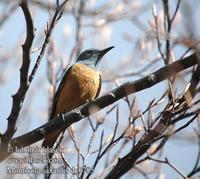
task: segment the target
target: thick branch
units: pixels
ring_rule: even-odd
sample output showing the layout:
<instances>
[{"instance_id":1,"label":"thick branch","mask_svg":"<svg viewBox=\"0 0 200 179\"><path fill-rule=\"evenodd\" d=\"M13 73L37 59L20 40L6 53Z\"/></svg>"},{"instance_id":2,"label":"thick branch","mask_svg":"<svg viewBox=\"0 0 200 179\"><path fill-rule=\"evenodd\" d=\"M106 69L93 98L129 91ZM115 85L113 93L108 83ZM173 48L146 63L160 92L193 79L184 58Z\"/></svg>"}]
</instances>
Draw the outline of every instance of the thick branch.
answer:
<instances>
[{"instance_id":1,"label":"thick branch","mask_svg":"<svg viewBox=\"0 0 200 179\"><path fill-rule=\"evenodd\" d=\"M29 85L28 80L28 74L30 63L30 55L31 47L33 42L34 36L34 30L32 18L30 12L28 8L27 2L28 1L24 0L20 3L20 5L23 11L26 21L26 27L27 31L26 34L26 38L25 42L22 46L23 51L22 64L20 70L20 85L18 90L15 95L11 96L13 97L13 100L11 112L8 118L7 117L8 122L7 129L4 135L2 135L1 142L1 147L6 147L14 134L16 130L16 122L20 111Z\"/></svg>"},{"instance_id":2,"label":"thick branch","mask_svg":"<svg viewBox=\"0 0 200 179\"><path fill-rule=\"evenodd\" d=\"M24 147L32 144L42 139L47 135L57 129L63 129L68 127L74 123L79 121L85 117L90 115L89 110L93 105L98 107L97 111L98 111L113 103L126 96L133 93L149 88L158 83L170 77L183 70L193 66L198 63L198 59L195 53L181 60L175 62L162 68L147 76L143 78L136 81L126 83L115 89L109 93L101 97L90 103L81 106L65 114L55 118L47 123L23 135L13 139L10 144L14 147Z\"/></svg>"},{"instance_id":3,"label":"thick branch","mask_svg":"<svg viewBox=\"0 0 200 179\"><path fill-rule=\"evenodd\" d=\"M177 99L176 104L176 108L171 100L163 112L159 118L160 118L159 122L151 129L149 133L145 133L141 138L135 147L126 155L121 159L120 158L115 166L106 177L106 179L117 178L121 177L122 176L126 173L134 166L136 161L150 148L155 141L159 140L160 137L174 121L179 121L175 119L172 122L172 118L179 114L181 115L178 118L183 115L181 111L185 114L188 109L188 105L192 104L191 103L191 102L188 103L187 97L185 97L185 94L191 90L187 90L182 97ZM191 81L189 88L193 88L193 92L190 93L190 101L195 97L197 89L196 88L200 80L199 75L200 77L200 71L199 64L193 73ZM175 133L181 130L186 127L195 119L196 119L199 114L198 110L197 112L190 121L178 129L173 133ZM197 61L198 65L199 63L199 59L196 55ZM125 165L128 163L130 165ZM185 115L186 119L187 115Z\"/></svg>"},{"instance_id":4,"label":"thick branch","mask_svg":"<svg viewBox=\"0 0 200 179\"><path fill-rule=\"evenodd\" d=\"M36 73L40 64L41 60L44 55L45 50L48 43L53 30L56 24L62 15L62 12L64 7L68 0L63 1L62 5L58 5L55 13L51 22L50 27L47 27L47 33L39 55L33 68L29 76L30 56L32 44L34 37L34 28L32 19L31 14L29 10L27 0L21 0L21 1L20 5L23 11L26 21L27 30L26 35L26 39L24 45L22 45L23 50L23 54L22 65L20 69L20 85L18 90L16 94L12 96L13 98L13 102L11 112L8 118L8 123L6 132L1 136L1 140L0 151L1 151L0 160L2 160L8 155L9 155L7 150L8 144L12 138L16 130L16 124L19 113L22 107L25 96Z\"/></svg>"}]
</instances>

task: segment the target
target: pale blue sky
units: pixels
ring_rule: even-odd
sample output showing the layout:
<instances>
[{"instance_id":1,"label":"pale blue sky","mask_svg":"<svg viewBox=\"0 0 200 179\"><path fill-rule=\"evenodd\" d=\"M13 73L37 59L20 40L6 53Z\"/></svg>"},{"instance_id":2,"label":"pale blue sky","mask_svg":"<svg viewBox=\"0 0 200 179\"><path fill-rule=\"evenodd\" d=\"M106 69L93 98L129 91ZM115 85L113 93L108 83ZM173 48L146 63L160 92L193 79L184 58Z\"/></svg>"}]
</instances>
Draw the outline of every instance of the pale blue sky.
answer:
<instances>
[{"instance_id":1,"label":"pale blue sky","mask_svg":"<svg viewBox=\"0 0 200 179\"><path fill-rule=\"evenodd\" d=\"M134 67L136 72L143 63L144 67L148 63L144 59L143 54L135 47L138 40L145 36L146 31L142 31L128 20L123 20L121 21L109 24L112 34L110 38L104 44L100 41L99 34L93 35L89 33L94 30L90 27L84 28L84 31L87 36L87 40L84 40L83 49L105 46L105 47L113 45L116 47L106 55L105 59L103 59L100 70L104 72L103 76L106 76L106 72L112 71L112 74L123 74ZM9 76L5 82L0 84L0 102L1 100L0 117L1 122L0 131L3 132L6 128L6 119L10 111L12 102L11 95L15 93L18 87L19 81L19 70L21 57L21 48L20 46L13 48L13 45L18 44L23 44L25 31L25 23L23 14L19 6L16 11L0 30L0 53L8 54L12 54L6 67L0 64L0 68L5 68L7 72L5 75ZM17 129L16 136L28 131L46 122L46 120L48 85L46 78L46 57L44 57L38 71L27 95L23 108L23 110L27 110L26 106L31 106L26 116L21 117L17 124ZM172 140L166 145L163 156L167 156L180 170L186 174L192 169L197 153L197 146L194 142L186 143L182 141ZM74 19L71 15L63 15L56 27L52 36L56 44L56 58L68 58L70 52L73 47L74 43L75 26ZM33 15L34 23L36 30L36 35L33 47L37 48L41 46L41 37L44 38L43 32L47 22L49 19L49 14L41 11L38 7L31 7L31 11ZM159 98L160 96L166 88L166 82L163 82L149 89L137 93L136 98L138 107L142 112L152 98ZM140 1L141 5L147 3L149 6L145 12L140 14L137 18L143 23L147 30L149 30L149 24L152 19L151 6L153 1ZM181 16L179 24L174 28L173 32L175 36L187 35L187 29L184 22L187 21L188 16ZM199 1L195 0L191 0L191 4L195 4L198 6L190 6L194 11L194 22L196 35L199 35L200 28L198 19L199 15ZM116 71L115 69L120 62L131 53L132 57L130 69L126 67ZM166 178L180 178L171 168L164 166ZM115 115L111 115L106 123L103 127L108 128L108 135L113 126L112 117ZM115 87L115 85L104 83L101 95ZM122 100L117 103L121 103L121 120L125 117L122 116L128 112L128 110ZM65 37L63 32L66 25L71 27L72 31L69 37ZM123 37L124 33L130 34L134 40L132 44L128 43ZM147 74L156 70L164 64L160 61L150 69L151 70L145 73ZM174 52L177 57L182 53L184 48L180 47L174 50ZM155 49L147 54L152 58L159 54ZM37 52L32 55L32 63L33 65L39 52ZM137 79L140 77L132 77L130 78L126 78L120 82ZM159 1L155 1L159 12L161 8L161 4ZM190 132L193 127L189 127L186 131ZM125 126L122 120L121 123L122 127ZM2 8L2 4L0 2L0 9ZM119 3L121 1L117 0L115 2ZM180 134L184 136L184 131ZM184 12L182 7L181 12ZM100 4L104 2L102 0Z\"/></svg>"}]
</instances>

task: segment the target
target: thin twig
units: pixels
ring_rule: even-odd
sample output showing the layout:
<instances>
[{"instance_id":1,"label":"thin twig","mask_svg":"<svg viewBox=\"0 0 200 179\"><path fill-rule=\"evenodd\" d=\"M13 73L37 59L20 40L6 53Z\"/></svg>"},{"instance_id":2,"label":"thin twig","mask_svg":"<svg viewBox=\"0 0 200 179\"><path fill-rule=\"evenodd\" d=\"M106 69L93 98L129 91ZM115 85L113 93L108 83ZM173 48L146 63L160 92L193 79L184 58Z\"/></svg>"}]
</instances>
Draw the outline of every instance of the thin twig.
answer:
<instances>
[{"instance_id":1,"label":"thin twig","mask_svg":"<svg viewBox=\"0 0 200 179\"><path fill-rule=\"evenodd\" d=\"M190 179L185 175L173 164L166 158L164 159L166 160L163 160L155 159L149 156L148 159L153 161L161 163L166 164L172 168L173 169L185 179Z\"/></svg>"},{"instance_id":2,"label":"thin twig","mask_svg":"<svg viewBox=\"0 0 200 179\"><path fill-rule=\"evenodd\" d=\"M57 7L51 22L50 25L50 27L47 26L45 39L43 44L39 55L33 68L31 73L29 77L29 82L31 83L35 75L35 73L36 73L41 62L42 57L43 58L47 45L48 44L52 33L55 26L61 17L62 16L62 12L65 6L65 5L68 1L69 0L65 0L60 6L57 6Z\"/></svg>"}]
</instances>

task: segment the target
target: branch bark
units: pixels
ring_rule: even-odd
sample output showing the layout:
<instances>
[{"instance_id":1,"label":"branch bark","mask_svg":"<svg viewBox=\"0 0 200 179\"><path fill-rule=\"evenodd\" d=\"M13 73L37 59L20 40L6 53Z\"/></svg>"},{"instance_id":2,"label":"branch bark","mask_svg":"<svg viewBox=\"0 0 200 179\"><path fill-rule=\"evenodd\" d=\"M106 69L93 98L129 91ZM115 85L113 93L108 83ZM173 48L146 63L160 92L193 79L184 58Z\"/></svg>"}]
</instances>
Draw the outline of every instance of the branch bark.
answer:
<instances>
[{"instance_id":1,"label":"branch bark","mask_svg":"<svg viewBox=\"0 0 200 179\"><path fill-rule=\"evenodd\" d=\"M28 1L26 0L21 0L21 3L19 4L23 11L25 17L26 23L26 38L24 43L22 46L23 51L22 64L20 70L20 84L18 89L15 95L12 96L13 100L11 111L7 119L8 121L7 128L6 132L2 135L0 135L1 139L0 150L1 152L0 157L0 161L9 155L8 149L8 145L17 129L16 128L16 123L26 95L32 81L37 71L40 64L41 60L44 55L45 50L48 43L53 30L56 24L62 15L62 12L66 3L69 1L67 0L63 1L62 5L58 5L50 25L50 27L47 27L47 33L39 55L33 68L29 76L29 71L31 59L31 49L34 38L34 29L33 22L30 11L28 7Z\"/></svg>"},{"instance_id":2,"label":"branch bark","mask_svg":"<svg viewBox=\"0 0 200 179\"><path fill-rule=\"evenodd\" d=\"M160 138L168 128L170 125L174 124L174 121L179 121L175 119L171 120L176 116L177 119L184 114L186 114L186 112L189 108L187 107L190 106L193 98L195 97L197 89L196 88L199 83L200 79L200 64L199 57L200 56L196 55L197 60L197 64L198 64L196 68L193 72L192 78L191 78L189 87L184 93L182 97L178 98L175 102L171 101L167 104L166 108L161 114L158 119L159 119L157 124L151 129L149 133L145 133L141 138L138 143L134 146L130 152L122 158L118 160L117 164L115 166L105 178L107 179L118 178L119 178L129 171L134 166L135 166L136 161L151 147L153 143L160 139ZM199 108L190 121L180 128L175 131L174 133L175 133L179 131L187 126L199 115L200 110ZM189 98L187 94L187 93L190 93ZM187 118L187 115L185 115L185 118ZM161 147L167 142L165 141L163 145ZM169 136L166 137L169 138ZM192 92L191 90L192 87Z\"/></svg>"},{"instance_id":3,"label":"branch bark","mask_svg":"<svg viewBox=\"0 0 200 179\"><path fill-rule=\"evenodd\" d=\"M24 99L29 86L28 77L28 73L30 65L30 54L31 48L34 38L34 28L32 19L31 14L29 10L27 0L22 0L20 4L21 7L23 11L26 21L26 29L27 29L25 42L22 46L23 51L22 64L20 70L20 85L16 94L12 96L13 100L11 112L7 119L8 121L7 129L5 133L1 136L1 148L5 148L7 147L10 140L14 134L16 130L16 124Z\"/></svg>"},{"instance_id":4,"label":"branch bark","mask_svg":"<svg viewBox=\"0 0 200 179\"><path fill-rule=\"evenodd\" d=\"M97 99L92 102L85 104L67 113L54 118L54 119L43 125L21 136L14 138L11 142L11 147L23 147L28 146L42 139L47 135L57 129L63 129L68 127L73 124L90 115L90 108L94 106L98 108L96 112L126 96L133 93L149 88L162 81L168 78L185 69L192 67L198 63L198 58L195 53L185 58L180 60L179 60L158 70L151 74L143 78L136 81L126 83L115 89L103 96Z\"/></svg>"}]
</instances>

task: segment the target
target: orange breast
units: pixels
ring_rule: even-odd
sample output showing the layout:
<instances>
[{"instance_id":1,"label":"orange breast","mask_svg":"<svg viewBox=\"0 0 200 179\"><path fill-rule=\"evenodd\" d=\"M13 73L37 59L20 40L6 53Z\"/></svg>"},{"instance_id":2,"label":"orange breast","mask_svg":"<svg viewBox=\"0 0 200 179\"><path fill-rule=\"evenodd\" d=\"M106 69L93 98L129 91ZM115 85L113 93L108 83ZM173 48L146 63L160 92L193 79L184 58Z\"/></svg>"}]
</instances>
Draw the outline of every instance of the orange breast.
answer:
<instances>
[{"instance_id":1,"label":"orange breast","mask_svg":"<svg viewBox=\"0 0 200 179\"><path fill-rule=\"evenodd\" d=\"M69 111L87 102L87 100L91 100L95 98L99 89L100 85L100 73L91 68L83 64L74 64L70 70L69 74L66 78L65 83L62 90L61 91L57 101L56 108L54 115L54 116L60 113Z\"/></svg>"}]
</instances>

